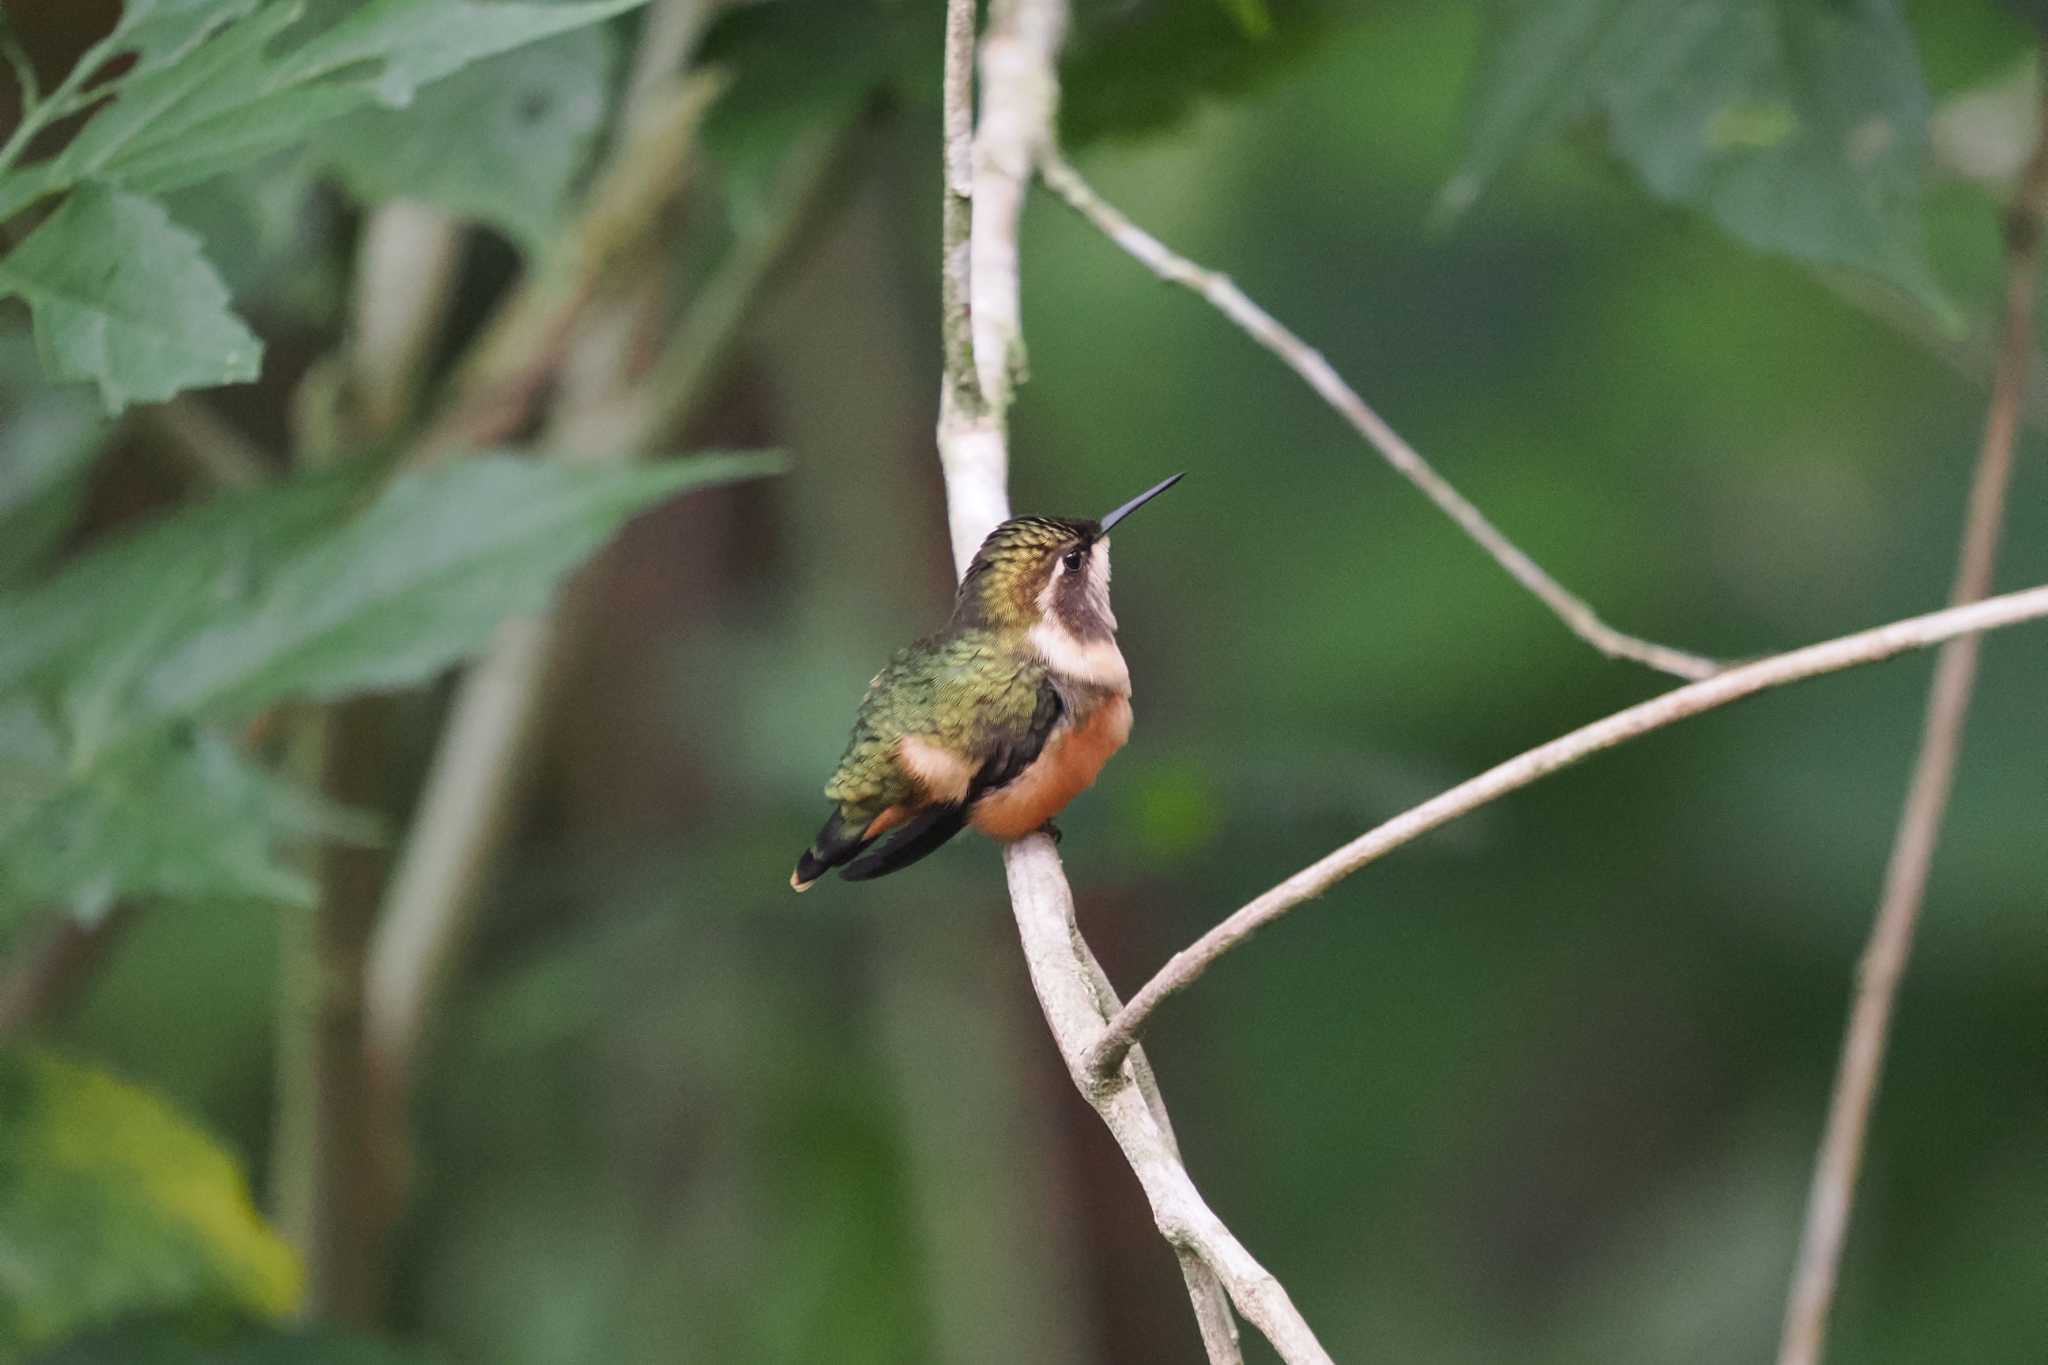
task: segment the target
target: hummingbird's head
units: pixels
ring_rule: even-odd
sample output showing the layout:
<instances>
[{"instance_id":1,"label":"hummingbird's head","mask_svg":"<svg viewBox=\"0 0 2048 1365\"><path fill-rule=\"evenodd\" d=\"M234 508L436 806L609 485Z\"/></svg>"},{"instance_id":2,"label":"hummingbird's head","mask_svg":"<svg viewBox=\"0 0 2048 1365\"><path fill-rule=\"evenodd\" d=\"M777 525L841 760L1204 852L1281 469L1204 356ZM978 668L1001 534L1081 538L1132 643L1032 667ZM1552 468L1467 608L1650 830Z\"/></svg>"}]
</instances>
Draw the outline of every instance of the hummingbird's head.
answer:
<instances>
[{"instance_id":1,"label":"hummingbird's head","mask_svg":"<svg viewBox=\"0 0 2048 1365\"><path fill-rule=\"evenodd\" d=\"M1117 625L1110 604L1109 531L1128 515L1184 477L1177 473L1099 520L1023 517L1006 521L993 530L978 549L960 584L953 624L1029 630L1044 626L1082 643L1110 639Z\"/></svg>"}]
</instances>

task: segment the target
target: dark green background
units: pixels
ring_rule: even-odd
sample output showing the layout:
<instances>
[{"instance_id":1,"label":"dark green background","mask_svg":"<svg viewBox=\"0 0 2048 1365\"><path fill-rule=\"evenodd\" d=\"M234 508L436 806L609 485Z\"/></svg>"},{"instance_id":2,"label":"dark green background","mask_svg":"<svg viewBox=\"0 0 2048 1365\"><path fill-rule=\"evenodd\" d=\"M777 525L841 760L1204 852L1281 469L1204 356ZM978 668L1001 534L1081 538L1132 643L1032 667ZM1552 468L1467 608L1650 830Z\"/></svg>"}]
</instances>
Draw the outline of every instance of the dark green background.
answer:
<instances>
[{"instance_id":1,"label":"dark green background","mask_svg":"<svg viewBox=\"0 0 2048 1365\"><path fill-rule=\"evenodd\" d=\"M489 905L486 939L423 1085L419 1202L404 1231L398 1326L479 1364L1194 1360L1199 1350L1173 1263L1105 1132L1067 1085L1030 996L991 848L968 840L897 879L792 898L784 885L864 682L895 646L941 620L950 587L932 426L937 389L935 116L910 108L860 135L845 196L760 315L704 441L783 444L798 462L787 479L706 495L640 523L596 571L604 621L561 709L538 802ZM1164 1011L1149 1040L1196 1181L1343 1361L1760 1361L1773 1345L1848 994L1911 760L1930 660L1924 656L1806 684L1655 735L1432 835L1294 913ZM1266 86L1140 140L1094 144L1081 168L1154 232L1237 280L1314 344L1510 536L1622 628L1726 656L1763 653L1934 607L1944 596L1985 394L1791 265L1749 255L1696 216L1656 206L1586 144L1542 149L1445 234L1424 225L1453 166L1479 20L1467 6L1374 4ZM1131 746L1062 821L1083 927L1126 992L1210 922L1335 844L1464 776L1664 685L1575 642L1271 358L1038 195L1023 238L1030 379L1015 413L1013 496L1020 511L1093 515L1176 468L1187 482L1118 537L1116 602L1140 713ZM2023 1362L2048 1357L2048 1079L2045 632L2025 627L1992 639L1875 1125L1838 1308L1834 1362ZM143 921L64 1036L185 1101L259 1163L268 1123L275 910L228 907ZM1915 17L1936 95L2001 71L2024 40L1999 10L1919 4ZM2002 583L2048 578L2048 472L2029 436L2016 475ZM1991 260L1997 210L1976 192L1943 188L1934 204L1938 260ZM1993 274L1950 271L1967 309L1988 309ZM431 698L414 708L417 763L433 730Z\"/></svg>"}]
</instances>

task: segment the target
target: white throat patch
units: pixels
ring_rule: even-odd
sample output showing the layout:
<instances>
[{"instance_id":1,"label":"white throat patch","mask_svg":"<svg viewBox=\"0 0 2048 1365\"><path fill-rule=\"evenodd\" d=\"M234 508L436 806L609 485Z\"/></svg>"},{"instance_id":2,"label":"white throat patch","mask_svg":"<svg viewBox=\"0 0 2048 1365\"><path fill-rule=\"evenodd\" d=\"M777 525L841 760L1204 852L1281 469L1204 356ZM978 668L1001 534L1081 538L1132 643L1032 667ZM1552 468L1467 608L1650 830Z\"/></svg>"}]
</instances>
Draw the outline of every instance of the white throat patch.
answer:
<instances>
[{"instance_id":1,"label":"white throat patch","mask_svg":"<svg viewBox=\"0 0 2048 1365\"><path fill-rule=\"evenodd\" d=\"M1077 638L1055 618L1049 617L1029 631L1030 644L1053 674L1060 680L1104 689L1126 696L1130 691L1130 679L1127 665L1113 638L1083 641Z\"/></svg>"}]
</instances>

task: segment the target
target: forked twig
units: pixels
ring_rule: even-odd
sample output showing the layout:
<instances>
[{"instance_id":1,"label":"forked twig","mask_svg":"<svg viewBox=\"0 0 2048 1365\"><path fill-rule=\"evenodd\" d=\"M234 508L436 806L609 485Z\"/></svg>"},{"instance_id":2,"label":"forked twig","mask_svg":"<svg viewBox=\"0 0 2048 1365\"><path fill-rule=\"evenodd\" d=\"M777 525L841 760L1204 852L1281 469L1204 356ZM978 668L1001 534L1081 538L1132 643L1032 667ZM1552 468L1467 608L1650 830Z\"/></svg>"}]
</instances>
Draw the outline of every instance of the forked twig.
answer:
<instances>
[{"instance_id":1,"label":"forked twig","mask_svg":"<svg viewBox=\"0 0 2048 1365\"><path fill-rule=\"evenodd\" d=\"M1717 661L1633 636L1608 626L1586 602L1562 586L1449 483L1338 374L1323 355L1266 312L1227 276L1200 266L1173 252L1096 193L1056 149L1048 147L1040 153L1040 175L1049 188L1117 245L1162 280L1201 296L1261 346L1293 370L1397 471L1445 513L1507 573L1553 612L1574 634L1607 657L1632 661L1678 677L1696 680L1713 675L1721 666Z\"/></svg>"},{"instance_id":2,"label":"forked twig","mask_svg":"<svg viewBox=\"0 0 2048 1365\"><path fill-rule=\"evenodd\" d=\"M1188 986L1220 958L1258 930L1362 868L1428 832L1594 754L1758 692L1981 632L2048 616L2048 585L1894 622L1732 668L1625 709L1531 749L1387 821L1328 854L1240 908L1172 958L1117 1012L1091 1050L1085 1073L1094 1078L1109 1077L1158 1005Z\"/></svg>"}]
</instances>

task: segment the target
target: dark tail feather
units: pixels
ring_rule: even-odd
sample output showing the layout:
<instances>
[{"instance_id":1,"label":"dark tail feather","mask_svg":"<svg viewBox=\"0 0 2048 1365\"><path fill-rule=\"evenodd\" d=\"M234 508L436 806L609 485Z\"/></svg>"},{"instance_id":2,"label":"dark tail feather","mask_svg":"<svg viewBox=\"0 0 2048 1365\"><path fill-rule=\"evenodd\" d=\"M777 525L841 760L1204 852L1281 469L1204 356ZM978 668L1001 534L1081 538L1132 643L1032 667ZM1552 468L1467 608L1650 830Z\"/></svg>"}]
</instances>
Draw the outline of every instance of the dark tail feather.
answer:
<instances>
[{"instance_id":1,"label":"dark tail feather","mask_svg":"<svg viewBox=\"0 0 2048 1365\"><path fill-rule=\"evenodd\" d=\"M903 825L884 846L850 863L840 875L847 881L862 881L876 878L901 869L925 857L951 839L964 825L967 811L962 805L933 805Z\"/></svg>"},{"instance_id":2,"label":"dark tail feather","mask_svg":"<svg viewBox=\"0 0 2048 1365\"><path fill-rule=\"evenodd\" d=\"M853 859L874 841L864 835L870 821L849 819L836 809L820 830L812 845L799 859L790 880L791 887L798 892L806 891L824 873Z\"/></svg>"}]
</instances>

